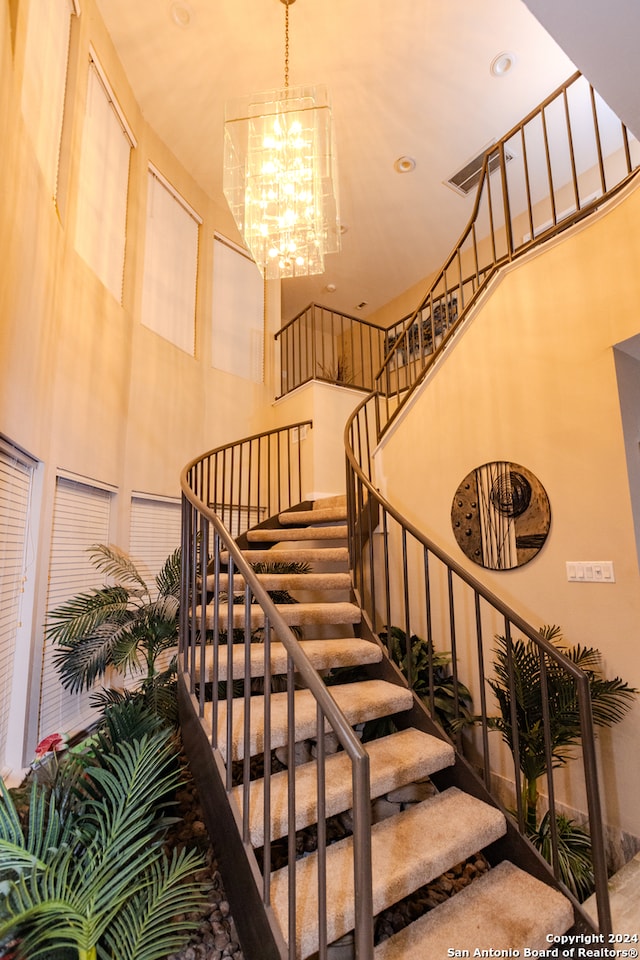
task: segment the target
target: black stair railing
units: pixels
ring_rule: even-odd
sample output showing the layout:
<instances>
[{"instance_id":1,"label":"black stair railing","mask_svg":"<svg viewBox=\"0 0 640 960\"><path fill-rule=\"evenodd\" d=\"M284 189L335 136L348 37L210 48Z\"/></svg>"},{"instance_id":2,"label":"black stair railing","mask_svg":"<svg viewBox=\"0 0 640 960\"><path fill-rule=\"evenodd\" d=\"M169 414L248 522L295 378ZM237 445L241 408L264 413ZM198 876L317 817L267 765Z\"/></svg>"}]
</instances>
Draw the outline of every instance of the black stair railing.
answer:
<instances>
[{"instance_id":1,"label":"black stair railing","mask_svg":"<svg viewBox=\"0 0 640 960\"><path fill-rule=\"evenodd\" d=\"M433 651L451 651L455 713L463 718L462 683L471 690L480 722L471 735L458 734L458 746L470 753L489 790L495 792L496 772L505 771L505 747L490 732L489 711L497 712L487 681L492 671L487 645L497 635L505 638L511 700L513 802L518 830L526 837L526 815L522 795L522 751L515 712L516 696L513 651L516 631L538 649L542 690L546 689L550 669L560 669L574 683L579 708L582 775L573 764L571 773L588 814L599 928L605 935L612 929L589 679L534 628L475 579L399 513L376 489L373 452L383 434L444 352L499 270L596 210L629 182L640 164L640 145L584 78L577 72L486 153L469 224L415 311L386 331L385 359L376 376L374 390L355 410L345 430L350 556L356 592L375 633L397 624L408 638L420 634L430 647L429 686L433 692ZM556 822L563 808L557 803L549 707L543 696L543 738L547 758L546 795L550 826L551 868L559 881L560 843ZM574 898L577 923L590 923ZM405 655L411 665L410 642Z\"/></svg>"},{"instance_id":2,"label":"black stair railing","mask_svg":"<svg viewBox=\"0 0 640 960\"><path fill-rule=\"evenodd\" d=\"M428 709L436 717L434 655L450 653L453 694L450 711L457 741L458 751L469 759L498 806L513 819L521 836L527 839L527 812L523 795L523 730L519 730L516 709L518 694L513 651L517 636L533 643L539 658L542 691L542 734L547 761L541 794L545 794L550 827L550 865L558 885L573 902L577 929L592 930L592 923L562 881L558 815L567 811L556 801L556 768L553 762L553 724L545 692L550 671L561 671L574 686L579 710L582 767L577 760L570 771L579 796L586 797L599 928L606 936L612 929L592 709L588 677L533 627L464 569L398 512L379 492L372 481L378 407L386 402L377 393L362 401L349 419L345 432L350 561L355 592L373 632L388 638L394 626L404 633L408 680L412 687L412 635L425 639L428 652ZM511 705L512 756L493 729L489 718L500 713L487 681L493 674L491 650L496 635L504 637L508 668L508 698ZM467 727L463 687L472 694L475 724ZM513 784L508 803L497 786Z\"/></svg>"},{"instance_id":3,"label":"black stair railing","mask_svg":"<svg viewBox=\"0 0 640 960\"><path fill-rule=\"evenodd\" d=\"M420 383L487 289L498 270L582 219L623 188L640 164L640 144L581 74L576 73L486 152L470 221L415 311L386 330L385 359L374 379L374 388L385 401L378 409L377 436L382 434Z\"/></svg>"},{"instance_id":4,"label":"black stair railing","mask_svg":"<svg viewBox=\"0 0 640 960\"><path fill-rule=\"evenodd\" d=\"M234 534L301 501L307 465L300 438L313 423L305 421L220 447L192 461L182 472L182 573L179 656L179 698L183 738L203 800L207 826L215 846L241 939L266 960L296 960L298 911L296 895L296 827L298 811L294 777L288 777L288 840L287 845L288 903L285 916L275 917L270 888L274 840L271 831L271 753L278 747L286 748L288 770L295 769L296 715L294 690L302 685L316 700L317 777L316 820L318 827L318 958L327 960L327 914L331 904L325 857L325 734L332 729L351 761L354 817L354 854L353 887L356 947L360 960L373 960L373 919L371 869L371 825L369 759L366 751L236 543ZM272 692L271 646L276 640L284 645L287 655L286 692ZM258 800L253 765L256 755L263 757L263 800ZM256 622L252 615L260 609L261 659L256 665ZM272 723L276 705L286 712L286 733ZM259 802L260 838L256 839L253 812ZM258 695L252 676L264 678ZM223 590L221 568L226 568Z\"/></svg>"},{"instance_id":5,"label":"black stair railing","mask_svg":"<svg viewBox=\"0 0 640 960\"><path fill-rule=\"evenodd\" d=\"M380 327L361 319L312 303L281 328L274 336L280 347L281 369L281 396L312 380L318 380L347 387L369 390L373 389L375 376L385 356L385 332Z\"/></svg>"}]
</instances>

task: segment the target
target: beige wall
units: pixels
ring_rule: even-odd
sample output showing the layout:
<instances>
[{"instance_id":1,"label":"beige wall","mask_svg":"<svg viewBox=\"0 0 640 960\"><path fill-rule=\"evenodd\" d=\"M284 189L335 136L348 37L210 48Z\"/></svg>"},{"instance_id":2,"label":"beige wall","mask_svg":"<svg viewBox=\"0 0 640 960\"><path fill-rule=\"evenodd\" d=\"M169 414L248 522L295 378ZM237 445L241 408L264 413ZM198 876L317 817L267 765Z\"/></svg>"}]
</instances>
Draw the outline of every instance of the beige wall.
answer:
<instances>
[{"instance_id":1,"label":"beige wall","mask_svg":"<svg viewBox=\"0 0 640 960\"><path fill-rule=\"evenodd\" d=\"M29 2L0 4L0 113L3 139L0 163L0 433L40 461L33 515L36 562L29 568L31 608L22 610L31 623L30 649L21 645L15 678L31 673L33 694L23 719L26 759L35 742L38 681L46 603L51 527L56 474L58 470L115 488L113 540L127 549L131 491L177 497L181 469L188 460L216 446L269 427L273 418L274 351L272 334L279 324L279 289L268 291L268 328L265 332L265 385L238 379L211 366L211 284L214 230L239 242L230 213L206 197L144 121L92 0L83 0L81 17L74 17L57 204L44 179L22 117L21 93ZM94 48L138 143L131 155L123 302L119 304L75 251L76 193L86 92L89 43ZM195 357L188 355L140 324L148 166L151 161L203 219L199 237ZM16 742L13 756L23 748Z\"/></svg>"},{"instance_id":2,"label":"beige wall","mask_svg":"<svg viewBox=\"0 0 640 960\"><path fill-rule=\"evenodd\" d=\"M308 447L304 451L308 468L303 477L305 499L311 499L345 493L345 456L343 438L345 425L351 413L366 395L362 390L350 389L319 381L311 381L276 402L277 423L283 425L307 419L313 420L313 428L307 431L306 438L302 442Z\"/></svg>"},{"instance_id":3,"label":"beige wall","mask_svg":"<svg viewBox=\"0 0 640 960\"><path fill-rule=\"evenodd\" d=\"M605 670L640 688L640 581L613 345L640 332L640 288L640 190L636 190L590 225L581 227L506 274L462 334L436 374L424 386L397 428L391 431L379 454L379 467L386 496L417 525L534 625L561 624L568 642L594 645L603 652ZM523 568L499 573L486 571L465 559L454 540L450 521L451 501L458 484L475 466L493 460L509 460L526 466L540 479L549 496L553 521L548 539L538 556ZM640 837L640 767L636 761L640 730L639 703L625 722L600 737L608 821ZM616 584L579 584L566 581L566 560L613 560Z\"/></svg>"},{"instance_id":4,"label":"beige wall","mask_svg":"<svg viewBox=\"0 0 640 960\"><path fill-rule=\"evenodd\" d=\"M187 460L210 447L261 428L271 415L265 387L218 372L210 364L211 271L214 230L238 240L230 214L206 197L144 122L93 4L88 0L74 26L73 55L66 112L59 206L54 203L40 173L20 112L20 88L28 4L21 3L16 28L15 59L11 53L8 11L3 4L2 89L7 144L1 155L0 246L2 261L0 352L0 430L45 462L122 487L163 494L176 494L179 470ZM74 250L75 192L86 87L87 50L92 42L138 141L132 152L123 307L110 295ZM201 216L195 357L191 357L140 324L147 167L151 160Z\"/></svg>"}]
</instances>

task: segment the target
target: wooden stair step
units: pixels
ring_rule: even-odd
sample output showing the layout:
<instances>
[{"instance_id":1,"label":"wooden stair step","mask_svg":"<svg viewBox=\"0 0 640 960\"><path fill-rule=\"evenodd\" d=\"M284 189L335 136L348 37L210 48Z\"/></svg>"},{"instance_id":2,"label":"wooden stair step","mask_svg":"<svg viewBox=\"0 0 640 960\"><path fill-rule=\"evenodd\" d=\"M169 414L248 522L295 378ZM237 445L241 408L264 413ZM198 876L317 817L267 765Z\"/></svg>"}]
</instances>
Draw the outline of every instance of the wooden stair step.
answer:
<instances>
[{"instance_id":1,"label":"wooden stair step","mask_svg":"<svg viewBox=\"0 0 640 960\"><path fill-rule=\"evenodd\" d=\"M249 542L275 542L315 540L346 540L348 535L348 529L346 525L329 525L331 526L309 527L275 528L257 528L246 531L246 537Z\"/></svg>"},{"instance_id":2,"label":"wooden stair step","mask_svg":"<svg viewBox=\"0 0 640 960\"><path fill-rule=\"evenodd\" d=\"M328 624L339 624L344 625L360 623L361 617L361 608L356 604L342 601L333 603L329 602L275 604L276 608L289 626L304 626ZM250 604L250 628L254 630L264 626L264 612L258 603ZM243 629L245 625L245 604L231 604L232 616L232 628ZM229 623L229 605L221 602L218 613L220 629L227 630ZM213 629L213 604L206 607L206 629ZM197 607L195 613L199 624L201 617L201 607Z\"/></svg>"},{"instance_id":3,"label":"wooden stair step","mask_svg":"<svg viewBox=\"0 0 640 960\"><path fill-rule=\"evenodd\" d=\"M495 808L453 787L438 795L374 825L372 831L373 913L378 913L501 837L506 831L505 817ZM326 851L326 868L329 881L330 908L327 912L327 934L329 943L341 937L354 927L353 862L353 839L349 837L328 847ZM313 853L296 863L296 895L297 903L296 932L297 956L306 959L318 950L318 908L317 853ZM285 939L288 931L288 867L273 872L271 880L271 902ZM433 960L432 954L425 953L420 960ZM450 932L451 946L456 938L454 928Z\"/></svg>"},{"instance_id":4,"label":"wooden stair step","mask_svg":"<svg viewBox=\"0 0 640 960\"><path fill-rule=\"evenodd\" d=\"M550 947L546 937L551 932L560 936L572 927L574 918L571 904L561 893L526 873L508 861L503 861L454 896L376 947L374 960L443 960L452 955L447 951L453 948L462 951L458 956L522 956L526 946L531 950L548 951Z\"/></svg>"},{"instance_id":5,"label":"wooden stair step","mask_svg":"<svg viewBox=\"0 0 640 960\"><path fill-rule=\"evenodd\" d=\"M409 710L413 704L413 695L407 688L381 680L369 680L332 687L331 693L351 726L368 720ZM316 702L309 690L296 690L295 695L295 742L315 737L317 730L317 713ZM287 692L270 694L271 718L271 748L287 744ZM253 696L251 700L249 747L252 756L262 753L264 749L264 696ZM231 730L232 759L242 759L244 755L244 698L238 698L234 700ZM227 756L226 735L227 702L220 701L218 705L218 740L220 750L225 761ZM212 703L208 702L204 704L203 728L210 734L212 722Z\"/></svg>"},{"instance_id":6,"label":"wooden stair step","mask_svg":"<svg viewBox=\"0 0 640 960\"><path fill-rule=\"evenodd\" d=\"M348 547L307 548L289 548L273 547L275 548L243 550L243 554L249 563L262 562L313 562L349 563ZM221 563L227 566L229 557L228 551L222 551L220 555Z\"/></svg>"},{"instance_id":7,"label":"wooden stair step","mask_svg":"<svg viewBox=\"0 0 640 960\"><path fill-rule=\"evenodd\" d=\"M339 666L356 666L361 664L376 663L382 659L382 652L376 643L352 637L340 639L301 640L300 645L317 671ZM235 680L245 677L245 645L240 643L229 646L225 644L219 646L218 679L225 681L229 675L228 652L232 653L232 675ZM287 650L281 642L275 641L270 644L270 675L286 674L287 670ZM250 677L265 676L265 644L256 642L249 644L249 655ZM213 662L213 648L211 644L204 647L204 682L212 680ZM202 668L200 649L196 648L193 674L196 682L200 682L200 672Z\"/></svg>"},{"instance_id":8,"label":"wooden stair step","mask_svg":"<svg viewBox=\"0 0 640 960\"><path fill-rule=\"evenodd\" d=\"M372 798L381 796L397 788L429 775L454 763L454 749L447 742L415 729L410 728L367 743L366 748L370 758L370 781ZM347 754L343 751L326 756L325 784L326 816L331 816L349 809L352 805L352 768ZM317 764L313 761L295 767L296 831L317 822ZM289 772L285 770L272 776L270 780L270 804L271 838L276 840L289 832L288 793ZM251 782L249 824L252 845L257 848L264 843L264 779ZM240 810L243 810L243 786L237 786L233 791Z\"/></svg>"},{"instance_id":9,"label":"wooden stair step","mask_svg":"<svg viewBox=\"0 0 640 960\"><path fill-rule=\"evenodd\" d=\"M285 590L289 591L304 590L349 590L351 586L351 579L349 574L345 572L328 573L324 572L312 572L303 574L287 573L262 573L256 574L258 580L266 590ZM233 591L238 592L243 591L245 586L244 578L238 574L234 574ZM229 592L229 576L225 573L220 573L219 590ZM213 592L214 588L214 576L210 574L207 578L207 590Z\"/></svg>"}]
</instances>

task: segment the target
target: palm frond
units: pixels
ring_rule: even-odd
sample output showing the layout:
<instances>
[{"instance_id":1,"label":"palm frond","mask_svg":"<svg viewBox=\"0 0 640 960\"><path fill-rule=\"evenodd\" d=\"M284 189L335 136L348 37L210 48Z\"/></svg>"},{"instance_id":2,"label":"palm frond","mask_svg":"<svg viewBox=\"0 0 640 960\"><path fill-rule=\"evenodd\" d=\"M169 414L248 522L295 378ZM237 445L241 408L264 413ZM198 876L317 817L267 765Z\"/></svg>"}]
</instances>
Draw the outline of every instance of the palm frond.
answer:
<instances>
[{"instance_id":1,"label":"palm frond","mask_svg":"<svg viewBox=\"0 0 640 960\"><path fill-rule=\"evenodd\" d=\"M145 734L149 734L164 729L165 726L161 717L152 711L144 702L138 691L103 689L91 696L91 705L101 709L103 714L100 730L102 749L106 751L108 744L112 748L117 742L138 739Z\"/></svg>"},{"instance_id":2,"label":"palm frond","mask_svg":"<svg viewBox=\"0 0 640 960\"><path fill-rule=\"evenodd\" d=\"M21 821L11 792L6 786L1 777L0 779L0 838L5 841L16 844L23 841L23 835Z\"/></svg>"},{"instance_id":3,"label":"palm frond","mask_svg":"<svg viewBox=\"0 0 640 960\"><path fill-rule=\"evenodd\" d=\"M561 879L578 900L583 901L593 891L594 883L593 867L591 855L591 841L588 832L582 827L561 813L556 818L558 845L557 853L558 867ZM529 838L536 848L550 864L553 860L551 816L547 811L536 829L529 834Z\"/></svg>"},{"instance_id":4,"label":"palm frond","mask_svg":"<svg viewBox=\"0 0 640 960\"><path fill-rule=\"evenodd\" d=\"M294 574L308 574L311 569L311 565L305 561L260 561L252 564L253 571L257 574Z\"/></svg>"},{"instance_id":5,"label":"palm frond","mask_svg":"<svg viewBox=\"0 0 640 960\"><path fill-rule=\"evenodd\" d=\"M187 916L197 911L203 905L202 885L194 879L194 874L202 865L202 859L194 852L182 851L179 855L174 852L171 861L159 861L153 864L148 873L148 887L129 899L105 932L104 940L108 951L99 954L106 959L113 957L130 957L136 960L161 960L181 947L187 938L193 926Z\"/></svg>"},{"instance_id":6,"label":"palm frond","mask_svg":"<svg viewBox=\"0 0 640 960\"><path fill-rule=\"evenodd\" d=\"M158 590L161 597L172 597L176 600L180 599L181 579L181 549L177 548L166 560L163 566L155 579Z\"/></svg>"},{"instance_id":7,"label":"palm frond","mask_svg":"<svg viewBox=\"0 0 640 960\"><path fill-rule=\"evenodd\" d=\"M94 633L98 628L106 623L121 624L133 615L129 608L130 593L125 587L117 585L77 595L48 613L46 634L54 643L62 645L71 645Z\"/></svg>"},{"instance_id":8,"label":"palm frond","mask_svg":"<svg viewBox=\"0 0 640 960\"><path fill-rule=\"evenodd\" d=\"M59 649L53 654L53 662L59 674L63 687L73 693L81 692L83 689L91 687L96 680L103 677L109 667L114 665L114 653L118 640L118 633L111 630L100 628L70 646Z\"/></svg>"},{"instance_id":9,"label":"palm frond","mask_svg":"<svg viewBox=\"0 0 640 960\"><path fill-rule=\"evenodd\" d=\"M122 584L137 584L145 594L149 593L147 585L131 558L119 548L113 545L96 544L88 549L93 563L99 571L111 576L118 582Z\"/></svg>"}]
</instances>

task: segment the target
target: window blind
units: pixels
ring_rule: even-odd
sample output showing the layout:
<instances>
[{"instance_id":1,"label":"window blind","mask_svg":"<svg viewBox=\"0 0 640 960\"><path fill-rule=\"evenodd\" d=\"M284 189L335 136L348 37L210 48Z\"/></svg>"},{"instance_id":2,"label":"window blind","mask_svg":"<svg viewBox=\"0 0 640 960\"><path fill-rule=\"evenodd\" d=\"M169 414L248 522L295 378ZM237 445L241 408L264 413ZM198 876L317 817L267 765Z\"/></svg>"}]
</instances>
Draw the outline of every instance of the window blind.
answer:
<instances>
[{"instance_id":1,"label":"window blind","mask_svg":"<svg viewBox=\"0 0 640 960\"><path fill-rule=\"evenodd\" d=\"M56 485L47 602L47 611L52 610L78 593L102 587L106 579L93 567L87 549L96 543L109 543L110 515L112 494L105 490L58 476ZM90 693L71 694L63 688L53 662L54 646L45 639L41 687L39 729L39 739L53 732L78 732L96 717L89 704Z\"/></svg>"},{"instance_id":2,"label":"window blind","mask_svg":"<svg viewBox=\"0 0 640 960\"><path fill-rule=\"evenodd\" d=\"M17 632L21 624L22 604L28 561L29 516L32 490L33 465L17 451L2 444L0 450L0 771L6 766L7 738L12 700L12 684Z\"/></svg>"},{"instance_id":3,"label":"window blind","mask_svg":"<svg viewBox=\"0 0 640 960\"><path fill-rule=\"evenodd\" d=\"M212 365L218 369L258 383L263 380L264 283L255 263L221 238L215 237L214 242L212 322Z\"/></svg>"},{"instance_id":4,"label":"window blind","mask_svg":"<svg viewBox=\"0 0 640 960\"><path fill-rule=\"evenodd\" d=\"M104 75L96 60L92 58L90 62L79 174L75 245L78 252L117 300L121 303L125 250L129 166L131 149L135 143Z\"/></svg>"},{"instance_id":5,"label":"window blind","mask_svg":"<svg viewBox=\"0 0 640 960\"><path fill-rule=\"evenodd\" d=\"M199 219L194 212L154 169L149 169L148 181L147 210L141 321L144 325L190 355L195 355L195 317Z\"/></svg>"},{"instance_id":6,"label":"window blind","mask_svg":"<svg viewBox=\"0 0 640 960\"><path fill-rule=\"evenodd\" d=\"M179 500L166 500L133 495L131 503L130 534L130 555L154 596L154 580L169 556L181 544L181 504Z\"/></svg>"},{"instance_id":7,"label":"window blind","mask_svg":"<svg viewBox=\"0 0 640 960\"><path fill-rule=\"evenodd\" d=\"M52 195L56 193L68 63L71 16L74 12L73 0L31 0L27 27L24 77L21 95L21 109L34 146L35 153Z\"/></svg>"}]
</instances>

